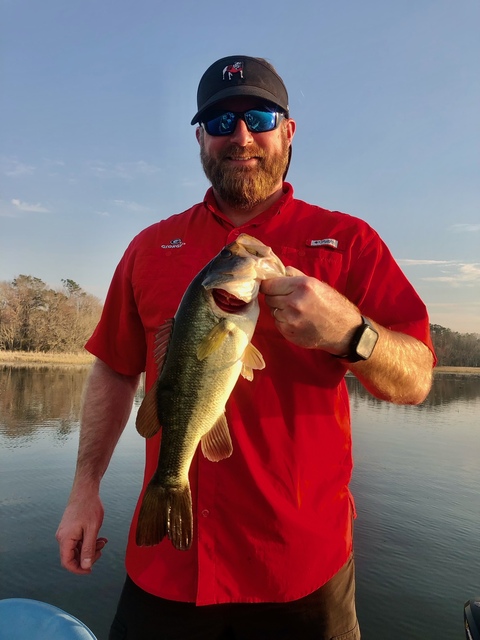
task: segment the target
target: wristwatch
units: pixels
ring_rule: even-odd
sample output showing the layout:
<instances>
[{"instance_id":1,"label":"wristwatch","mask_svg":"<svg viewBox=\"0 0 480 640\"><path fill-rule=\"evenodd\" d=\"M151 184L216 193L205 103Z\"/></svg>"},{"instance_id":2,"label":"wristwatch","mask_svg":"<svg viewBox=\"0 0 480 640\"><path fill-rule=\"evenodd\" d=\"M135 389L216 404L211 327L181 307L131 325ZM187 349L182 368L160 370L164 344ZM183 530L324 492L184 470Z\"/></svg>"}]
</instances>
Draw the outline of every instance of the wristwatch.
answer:
<instances>
[{"instance_id":1,"label":"wristwatch","mask_svg":"<svg viewBox=\"0 0 480 640\"><path fill-rule=\"evenodd\" d=\"M361 360L365 361L372 355L379 336L378 333L367 318L361 315L362 323L356 330L353 336L350 344L348 353L340 356L336 356L350 363L357 362Z\"/></svg>"}]
</instances>

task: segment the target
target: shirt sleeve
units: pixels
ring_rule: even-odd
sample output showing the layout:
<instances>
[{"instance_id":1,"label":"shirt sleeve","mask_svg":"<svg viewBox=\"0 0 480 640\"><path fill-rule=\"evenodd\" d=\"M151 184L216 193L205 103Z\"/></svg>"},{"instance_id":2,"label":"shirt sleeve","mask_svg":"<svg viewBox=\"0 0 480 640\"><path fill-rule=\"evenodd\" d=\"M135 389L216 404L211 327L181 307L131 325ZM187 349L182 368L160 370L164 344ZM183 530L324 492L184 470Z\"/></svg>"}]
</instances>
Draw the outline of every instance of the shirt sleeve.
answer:
<instances>
[{"instance_id":1,"label":"shirt sleeve","mask_svg":"<svg viewBox=\"0 0 480 640\"><path fill-rule=\"evenodd\" d=\"M85 347L88 351L111 367L115 371L124 375L137 375L145 370L146 362L146 340L145 331L138 310L132 285L132 273L135 260L134 242L132 242L122 258L115 271L106 299L101 318L94 332Z\"/></svg>"},{"instance_id":2,"label":"shirt sleeve","mask_svg":"<svg viewBox=\"0 0 480 640\"><path fill-rule=\"evenodd\" d=\"M389 249L374 230L369 228L369 238L363 242L356 258L352 259L351 267L349 271L346 296L357 305L363 314L387 328L391 330L407 334L423 342L434 352L431 340L429 318L427 308L412 285L408 280L393 257Z\"/></svg>"}]
</instances>

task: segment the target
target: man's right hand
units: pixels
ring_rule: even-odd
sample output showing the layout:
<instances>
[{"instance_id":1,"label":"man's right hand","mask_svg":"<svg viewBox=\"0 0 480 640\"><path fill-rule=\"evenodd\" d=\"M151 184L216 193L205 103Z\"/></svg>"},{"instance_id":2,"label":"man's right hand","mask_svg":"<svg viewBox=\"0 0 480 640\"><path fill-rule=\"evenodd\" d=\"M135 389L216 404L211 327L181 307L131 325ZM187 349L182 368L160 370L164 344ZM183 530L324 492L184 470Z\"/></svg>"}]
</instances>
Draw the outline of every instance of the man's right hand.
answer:
<instances>
[{"instance_id":1,"label":"man's right hand","mask_svg":"<svg viewBox=\"0 0 480 640\"><path fill-rule=\"evenodd\" d=\"M70 499L56 533L56 538L59 544L61 565L70 572L81 575L91 574L93 564L101 557L101 552L107 542L107 538L97 536L103 521L104 511L99 495L89 499Z\"/></svg>"}]
</instances>

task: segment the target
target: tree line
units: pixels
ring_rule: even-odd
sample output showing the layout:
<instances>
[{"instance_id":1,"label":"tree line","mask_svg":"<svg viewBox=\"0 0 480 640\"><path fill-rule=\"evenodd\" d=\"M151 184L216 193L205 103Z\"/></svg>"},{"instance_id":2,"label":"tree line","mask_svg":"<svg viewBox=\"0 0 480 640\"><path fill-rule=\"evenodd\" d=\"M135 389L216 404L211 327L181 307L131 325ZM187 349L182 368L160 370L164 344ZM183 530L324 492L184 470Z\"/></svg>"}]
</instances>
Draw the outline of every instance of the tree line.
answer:
<instances>
[{"instance_id":1,"label":"tree line","mask_svg":"<svg viewBox=\"0 0 480 640\"><path fill-rule=\"evenodd\" d=\"M437 324L431 324L430 326L433 344L435 349L438 361L438 365L447 366L476 367L480 367L480 334L476 333L458 333Z\"/></svg>"},{"instance_id":2,"label":"tree line","mask_svg":"<svg viewBox=\"0 0 480 640\"><path fill-rule=\"evenodd\" d=\"M40 279L29 275L20 275L11 282L0 282L0 350L11 351L71 353L79 352L93 331L100 317L102 305L99 299L87 293L74 281L70 279L62 280L62 287L54 290Z\"/></svg>"},{"instance_id":3,"label":"tree line","mask_svg":"<svg viewBox=\"0 0 480 640\"><path fill-rule=\"evenodd\" d=\"M62 288L52 289L40 279L32 276L20 275L11 282L0 282L0 350L14 351L69 352L76 352L82 349L86 341L92 333L100 317L102 305L99 299L83 290L77 283L70 279L62 280ZM480 334L474 333L462 334L433 323L430 327L439 365L450 366L480 367Z\"/></svg>"}]
</instances>

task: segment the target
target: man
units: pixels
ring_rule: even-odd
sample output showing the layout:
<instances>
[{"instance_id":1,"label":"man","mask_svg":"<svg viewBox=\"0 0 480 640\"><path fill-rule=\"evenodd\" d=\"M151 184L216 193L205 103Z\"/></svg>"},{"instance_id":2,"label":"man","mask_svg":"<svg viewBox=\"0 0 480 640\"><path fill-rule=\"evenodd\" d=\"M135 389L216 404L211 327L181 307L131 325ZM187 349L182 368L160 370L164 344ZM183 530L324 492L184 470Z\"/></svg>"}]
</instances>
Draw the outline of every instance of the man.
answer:
<instances>
[{"instance_id":1,"label":"man","mask_svg":"<svg viewBox=\"0 0 480 640\"><path fill-rule=\"evenodd\" d=\"M354 504L348 489L352 468L350 416L344 376L348 368L374 396L395 403L420 403L429 391L434 360L426 309L378 236L364 221L295 200L292 187L285 181L296 124L290 117L287 92L282 80L264 59L232 55L214 63L204 74L198 87L198 110L193 119L204 170L212 185L201 204L146 229L132 241L115 272L100 323L86 347L97 357L89 379L84 402L77 469L70 499L57 533L62 564L73 573L87 574L100 556L106 539L97 537L104 515L98 487L128 417L141 372L146 370L148 388L158 376L153 356L156 331L173 315L190 280L223 247L244 231L270 246L288 267L288 276L262 282L262 308L253 341L267 363L251 383L240 378L227 404L227 415L235 453L215 465L197 453L190 470L196 536L189 551L177 551L167 539L149 548L135 545L137 504L127 550L127 577L110 638L180 638L329 638L356 639L360 637L355 611L352 530ZM157 465L160 436L147 441L144 489Z\"/></svg>"}]
</instances>

